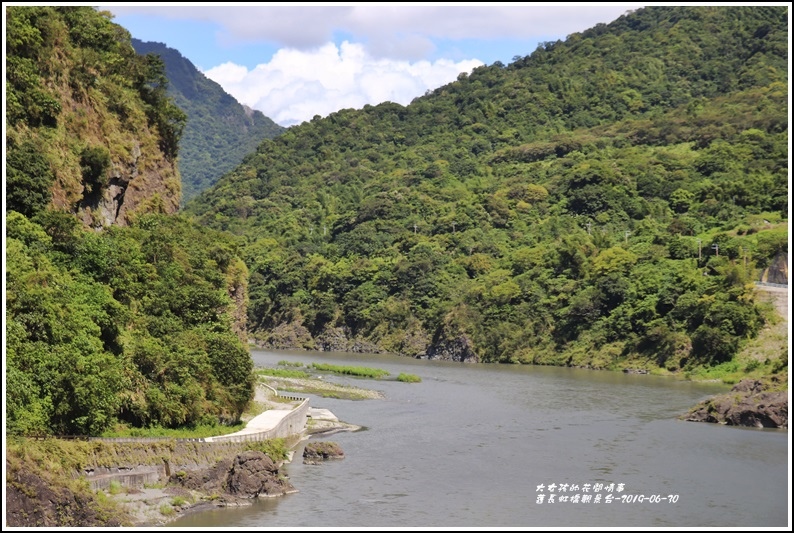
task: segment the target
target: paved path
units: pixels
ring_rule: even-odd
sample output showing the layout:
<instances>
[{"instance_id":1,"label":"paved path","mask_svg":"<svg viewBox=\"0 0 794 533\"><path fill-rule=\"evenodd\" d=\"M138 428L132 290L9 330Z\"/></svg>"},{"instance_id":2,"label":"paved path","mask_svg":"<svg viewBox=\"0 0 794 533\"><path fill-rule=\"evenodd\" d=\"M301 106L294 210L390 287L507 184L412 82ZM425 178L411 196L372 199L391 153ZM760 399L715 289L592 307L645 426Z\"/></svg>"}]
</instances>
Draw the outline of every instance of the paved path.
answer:
<instances>
[{"instance_id":1,"label":"paved path","mask_svg":"<svg viewBox=\"0 0 794 533\"><path fill-rule=\"evenodd\" d=\"M234 433L223 435L224 439L234 436L241 436L259 433L273 429L280 423L283 418L292 412L294 406L290 406L285 409L270 409L253 418L249 421L244 429ZM211 443L215 437L208 437L203 440Z\"/></svg>"}]
</instances>

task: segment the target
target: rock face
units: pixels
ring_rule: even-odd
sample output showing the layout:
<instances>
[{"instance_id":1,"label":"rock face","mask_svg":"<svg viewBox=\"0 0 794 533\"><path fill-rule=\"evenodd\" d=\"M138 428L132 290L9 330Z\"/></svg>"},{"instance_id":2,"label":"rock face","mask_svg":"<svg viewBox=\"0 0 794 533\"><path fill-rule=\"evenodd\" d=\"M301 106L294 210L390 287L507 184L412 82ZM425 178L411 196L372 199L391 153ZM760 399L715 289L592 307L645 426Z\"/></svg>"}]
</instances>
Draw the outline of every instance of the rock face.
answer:
<instances>
[{"instance_id":1,"label":"rock face","mask_svg":"<svg viewBox=\"0 0 794 533\"><path fill-rule=\"evenodd\" d=\"M765 384L757 380L747 379L742 381L732 388L730 393L719 395L703 402L682 418L688 421L710 422L731 425L764 428L787 428L788 416L788 400L786 392L773 392L766 390Z\"/></svg>"},{"instance_id":2,"label":"rock face","mask_svg":"<svg viewBox=\"0 0 794 533\"><path fill-rule=\"evenodd\" d=\"M311 442L306 445L303 452L303 460L304 464L319 464L319 461L330 459L340 459L344 458L344 453L341 448L337 443L328 441L318 441L316 442Z\"/></svg>"},{"instance_id":3,"label":"rock face","mask_svg":"<svg viewBox=\"0 0 794 533\"><path fill-rule=\"evenodd\" d=\"M23 469L15 470L6 462L7 475L5 509L6 526L15 527L119 526L123 525L118 517L109 517L98 508L88 495L77 493L62 487L52 487L48 481Z\"/></svg>"},{"instance_id":4,"label":"rock face","mask_svg":"<svg viewBox=\"0 0 794 533\"><path fill-rule=\"evenodd\" d=\"M455 338L442 340L431 345L428 349L426 355L427 359L434 359L454 361L458 362L475 363L479 362L479 357L473 349L471 341L466 335L461 335Z\"/></svg>"},{"instance_id":5,"label":"rock face","mask_svg":"<svg viewBox=\"0 0 794 533\"><path fill-rule=\"evenodd\" d=\"M179 472L171 476L170 481L188 489L200 491L211 494L217 494L226 499L241 498L248 499L263 496L278 496L297 491L280 473L275 463L264 453L257 451L246 451L232 459L219 460L214 466L200 471Z\"/></svg>"},{"instance_id":6,"label":"rock face","mask_svg":"<svg viewBox=\"0 0 794 533\"><path fill-rule=\"evenodd\" d=\"M316 349L323 351L338 351L360 353L383 353L383 350L376 344L356 338L351 339L350 334L348 329L343 327L336 327L334 328L327 328L316 338Z\"/></svg>"},{"instance_id":7,"label":"rock face","mask_svg":"<svg viewBox=\"0 0 794 533\"><path fill-rule=\"evenodd\" d=\"M788 283L788 252L778 253L768 268L763 270L761 276L761 281L771 283L787 285Z\"/></svg>"}]
</instances>

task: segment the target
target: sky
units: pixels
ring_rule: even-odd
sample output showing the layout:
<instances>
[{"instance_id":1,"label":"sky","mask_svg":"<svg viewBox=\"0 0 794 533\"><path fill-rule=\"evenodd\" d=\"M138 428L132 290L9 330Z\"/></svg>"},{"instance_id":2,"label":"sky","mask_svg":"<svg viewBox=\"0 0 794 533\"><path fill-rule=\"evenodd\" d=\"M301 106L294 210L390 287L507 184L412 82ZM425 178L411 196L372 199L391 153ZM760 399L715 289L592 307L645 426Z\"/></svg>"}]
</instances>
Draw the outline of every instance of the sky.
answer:
<instances>
[{"instance_id":1,"label":"sky","mask_svg":"<svg viewBox=\"0 0 794 533\"><path fill-rule=\"evenodd\" d=\"M327 3L299 4L274 3L214 4L123 3L102 5L98 8L114 13L114 21L127 29L135 39L163 43L175 49L240 102L258 110L285 127L346 108L359 108L388 101L406 105L419 95L455 80L460 73L499 61L507 65L516 57L531 54L540 42L562 39L600 23L608 23L641 4L499 3L485 5L473 3L422 4L368 3L332 4Z\"/></svg>"}]
</instances>

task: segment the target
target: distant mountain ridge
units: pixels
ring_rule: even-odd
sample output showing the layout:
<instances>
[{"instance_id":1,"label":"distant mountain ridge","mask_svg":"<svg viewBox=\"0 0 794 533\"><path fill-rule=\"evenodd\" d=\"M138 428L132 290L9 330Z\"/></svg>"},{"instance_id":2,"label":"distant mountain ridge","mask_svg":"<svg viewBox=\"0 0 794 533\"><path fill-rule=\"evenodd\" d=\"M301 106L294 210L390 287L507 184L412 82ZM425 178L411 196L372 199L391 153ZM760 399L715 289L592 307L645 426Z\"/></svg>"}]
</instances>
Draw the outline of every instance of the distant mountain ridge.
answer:
<instances>
[{"instance_id":1,"label":"distant mountain ridge","mask_svg":"<svg viewBox=\"0 0 794 533\"><path fill-rule=\"evenodd\" d=\"M273 138L286 130L260 112L244 106L223 90L221 86L208 78L178 51L162 43L141 41L133 38L132 43L136 51L143 55L152 53L160 56L165 64L166 75L169 82L168 93L188 117L180 144L179 168L182 178L183 203L214 184L223 175L241 163L245 155L255 151L261 140Z\"/></svg>"}]
</instances>

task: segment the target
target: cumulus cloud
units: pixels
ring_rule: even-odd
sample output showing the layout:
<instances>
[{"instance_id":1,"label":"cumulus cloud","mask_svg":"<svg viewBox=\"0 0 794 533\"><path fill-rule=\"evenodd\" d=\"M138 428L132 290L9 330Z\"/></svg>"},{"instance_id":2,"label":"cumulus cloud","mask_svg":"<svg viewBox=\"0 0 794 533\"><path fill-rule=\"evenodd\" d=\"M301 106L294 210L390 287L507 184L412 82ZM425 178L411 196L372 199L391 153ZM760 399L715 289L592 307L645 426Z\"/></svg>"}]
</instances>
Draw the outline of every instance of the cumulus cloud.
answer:
<instances>
[{"instance_id":1,"label":"cumulus cloud","mask_svg":"<svg viewBox=\"0 0 794 533\"><path fill-rule=\"evenodd\" d=\"M240 102L259 110L279 124L287 126L309 120L315 115L326 116L330 113L345 108L360 108L367 104L375 105L386 100L405 105L429 89L435 88L455 80L461 72L468 72L483 63L478 60L453 61L444 59L433 62L425 61L413 62L372 57L362 45L345 41L338 47L331 42L309 52L293 49L280 49L268 63L259 65L251 70L233 63L226 63L207 70L205 75L218 83Z\"/></svg>"},{"instance_id":2,"label":"cumulus cloud","mask_svg":"<svg viewBox=\"0 0 794 533\"><path fill-rule=\"evenodd\" d=\"M220 42L227 44L238 42L270 42L280 46L308 51L332 40L334 32L340 31L350 35L352 40L365 43L368 53L374 57L415 60L429 57L435 48L431 39L494 39L507 38L522 39L540 35L569 35L600 23L609 23L627 11L642 6L625 4L599 5L549 5L523 4L478 6L474 5L451 6L376 4L363 4L352 6L295 5L270 6L240 5L209 6L201 4L190 6L107 6L115 14L149 14L175 19L188 19L214 22L222 28L217 36Z\"/></svg>"}]
</instances>

